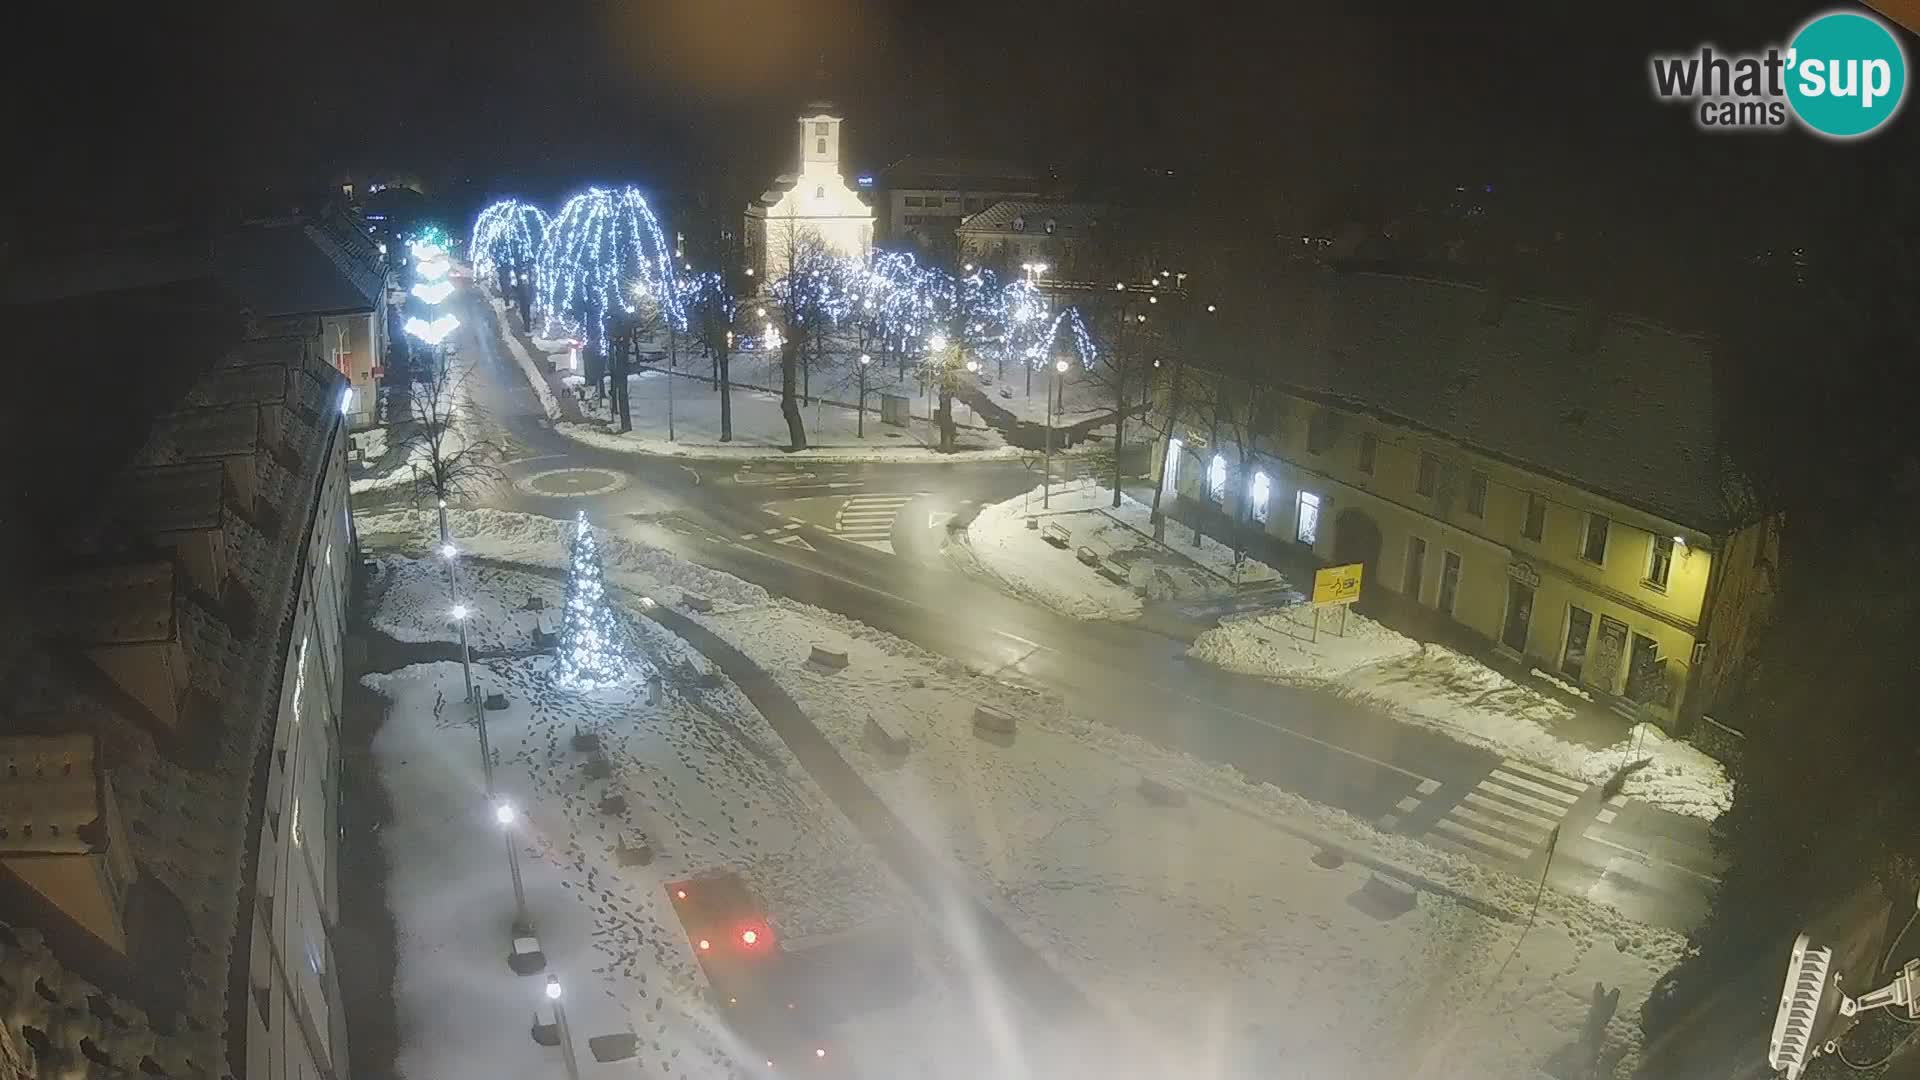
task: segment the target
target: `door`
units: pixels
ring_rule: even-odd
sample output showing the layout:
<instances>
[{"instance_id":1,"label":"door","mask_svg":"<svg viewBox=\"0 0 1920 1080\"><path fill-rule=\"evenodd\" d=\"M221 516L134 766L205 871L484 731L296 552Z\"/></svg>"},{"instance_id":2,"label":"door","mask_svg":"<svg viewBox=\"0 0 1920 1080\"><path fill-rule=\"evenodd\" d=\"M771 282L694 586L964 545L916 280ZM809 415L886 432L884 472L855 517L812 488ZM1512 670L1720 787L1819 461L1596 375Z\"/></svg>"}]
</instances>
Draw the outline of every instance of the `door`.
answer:
<instances>
[{"instance_id":1,"label":"door","mask_svg":"<svg viewBox=\"0 0 1920 1080\"><path fill-rule=\"evenodd\" d=\"M1501 640L1503 645L1517 653L1524 653L1528 638L1535 591L1533 587L1510 578L1506 614L1503 624Z\"/></svg>"},{"instance_id":2,"label":"door","mask_svg":"<svg viewBox=\"0 0 1920 1080\"><path fill-rule=\"evenodd\" d=\"M1427 542L1420 536L1409 537L1408 553L1403 582L1403 592L1416 602L1420 600L1423 586L1424 568L1427 556Z\"/></svg>"},{"instance_id":3,"label":"door","mask_svg":"<svg viewBox=\"0 0 1920 1080\"><path fill-rule=\"evenodd\" d=\"M1662 686L1663 668L1657 643L1652 639L1635 632L1631 638L1631 648L1626 679L1625 696L1636 702L1665 704Z\"/></svg>"},{"instance_id":4,"label":"door","mask_svg":"<svg viewBox=\"0 0 1920 1080\"><path fill-rule=\"evenodd\" d=\"M1462 565L1462 557L1458 552L1443 551L1442 566L1436 607L1451 617L1454 613Z\"/></svg>"},{"instance_id":5,"label":"door","mask_svg":"<svg viewBox=\"0 0 1920 1080\"><path fill-rule=\"evenodd\" d=\"M1626 649L1628 633L1627 626L1611 617L1601 617L1599 635L1587 675L1590 684L1608 693L1615 692L1619 668Z\"/></svg>"},{"instance_id":6,"label":"door","mask_svg":"<svg viewBox=\"0 0 1920 1080\"><path fill-rule=\"evenodd\" d=\"M1562 672L1577 683L1581 677L1591 636L1593 619L1592 613L1577 606L1570 605L1566 638L1561 665Z\"/></svg>"}]
</instances>

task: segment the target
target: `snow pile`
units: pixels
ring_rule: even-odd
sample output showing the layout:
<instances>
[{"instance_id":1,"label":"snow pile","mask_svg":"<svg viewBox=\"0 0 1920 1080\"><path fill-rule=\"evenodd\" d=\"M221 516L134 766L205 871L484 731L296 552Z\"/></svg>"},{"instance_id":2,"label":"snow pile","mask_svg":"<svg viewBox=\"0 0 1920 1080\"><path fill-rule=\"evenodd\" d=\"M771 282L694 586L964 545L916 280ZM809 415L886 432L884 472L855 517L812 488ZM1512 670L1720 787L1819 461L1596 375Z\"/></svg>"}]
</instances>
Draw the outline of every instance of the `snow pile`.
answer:
<instances>
[{"instance_id":1,"label":"snow pile","mask_svg":"<svg viewBox=\"0 0 1920 1080\"><path fill-rule=\"evenodd\" d=\"M538 596L549 609L559 604L564 590L556 583L463 560L458 565L460 602L468 609L467 628L469 646L476 652L531 649L539 615L528 607L529 598ZM371 621L375 630L408 644L459 640L450 616L452 602L445 561L379 556L372 584L375 599Z\"/></svg>"},{"instance_id":2,"label":"snow pile","mask_svg":"<svg viewBox=\"0 0 1920 1080\"><path fill-rule=\"evenodd\" d=\"M1593 980L1624 988L1613 1039L1632 1047L1634 1006L1684 946L1679 935L1643 926L1587 901L1548 893L1535 928L1521 936L1534 884L1371 828L1362 821L1073 716L1055 698L967 671L832 614L785 602L701 620L765 666L930 849L953 858L1000 915L1126 1029L1146 1037L1156 1074L1226 1076L1303 1075L1523 1076L1578 1038ZM1325 842L1384 858L1412 876L1473 897L1506 914L1494 919L1439 892L1425 892L1414 912L1383 923L1363 912L1357 898L1369 872L1355 863L1324 870L1310 858ZM1020 723L1011 745L988 743L971 730L976 704L1012 713ZM868 718L881 717L912 741L904 762L886 759L865 741ZM1176 783L1194 795L1183 808L1155 808L1134 790L1143 774ZM805 663L812 642L849 652L849 668L830 674Z\"/></svg>"},{"instance_id":3,"label":"snow pile","mask_svg":"<svg viewBox=\"0 0 1920 1080\"><path fill-rule=\"evenodd\" d=\"M972 563L1011 592L1079 619L1127 619L1140 613L1143 593L1155 599L1194 599L1231 593L1237 582L1286 584L1280 574L1257 560L1244 558L1236 570L1232 549L1206 537L1198 548L1185 543L1156 544L1152 539L1151 508L1123 494L1120 508L1111 508L1111 490L1094 478L1058 483L1043 500L1043 487L981 509L966 532ZM1072 536L1063 550L1046 541L1039 528L1028 528L1029 518L1068 529ZM1080 562L1076 556L1079 548L1091 548L1114 579Z\"/></svg>"},{"instance_id":4,"label":"snow pile","mask_svg":"<svg viewBox=\"0 0 1920 1080\"><path fill-rule=\"evenodd\" d=\"M1230 618L1200 635L1188 651L1191 657L1229 670L1297 684L1319 685L1372 702L1401 721L1434 730L1456 740L1576 779L1600 784L1624 765L1649 758L1650 764L1631 775L1624 792L1653 806L1710 820L1730 806L1733 787L1721 764L1690 745L1642 724L1611 745L1593 737L1594 724L1578 724L1575 709L1531 687L1517 683L1472 657L1439 645L1419 643L1355 612L1347 612L1344 636L1333 636L1340 614L1322 613L1318 636L1311 634L1311 608L1295 607L1245 618Z\"/></svg>"},{"instance_id":5,"label":"snow pile","mask_svg":"<svg viewBox=\"0 0 1920 1080\"><path fill-rule=\"evenodd\" d=\"M1315 628L1316 610L1310 605L1300 604L1270 612L1223 619L1219 627L1202 632L1189 649L1191 657L1225 669L1290 681L1311 682L1335 679L1366 666L1385 663L1418 654L1421 644L1353 611L1319 610Z\"/></svg>"}]
</instances>

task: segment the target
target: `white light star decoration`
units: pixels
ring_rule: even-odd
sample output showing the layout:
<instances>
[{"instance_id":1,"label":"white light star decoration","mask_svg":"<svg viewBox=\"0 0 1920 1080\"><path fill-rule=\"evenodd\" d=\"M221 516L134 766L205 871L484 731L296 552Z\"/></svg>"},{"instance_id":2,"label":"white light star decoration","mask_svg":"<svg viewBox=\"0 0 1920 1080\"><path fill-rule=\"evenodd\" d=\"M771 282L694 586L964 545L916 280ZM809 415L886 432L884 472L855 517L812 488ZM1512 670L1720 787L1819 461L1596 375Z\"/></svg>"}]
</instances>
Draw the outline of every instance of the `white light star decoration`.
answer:
<instances>
[{"instance_id":1,"label":"white light star decoration","mask_svg":"<svg viewBox=\"0 0 1920 1080\"><path fill-rule=\"evenodd\" d=\"M628 674L629 662L620 652L618 627L605 596L603 574L597 543L584 511L578 514L571 547L571 566L554 671L556 684L578 690L593 690L617 684Z\"/></svg>"},{"instance_id":2,"label":"white light star decoration","mask_svg":"<svg viewBox=\"0 0 1920 1080\"><path fill-rule=\"evenodd\" d=\"M549 224L535 271L538 306L549 321L568 333L579 333L603 353L608 349L607 320L616 311L630 314L636 310L636 295L652 296L677 326L685 323L671 249L651 209L637 188L629 186L616 190L593 188L571 198Z\"/></svg>"},{"instance_id":3,"label":"white light star decoration","mask_svg":"<svg viewBox=\"0 0 1920 1080\"><path fill-rule=\"evenodd\" d=\"M438 345L449 335L460 326L459 319L450 313L441 315L430 322L415 316L408 319L404 327L405 332L421 340L429 345Z\"/></svg>"},{"instance_id":4,"label":"white light star decoration","mask_svg":"<svg viewBox=\"0 0 1920 1080\"><path fill-rule=\"evenodd\" d=\"M537 206L515 199L504 199L489 206L476 217L469 250L475 276L483 279L504 272L510 274L523 267L530 272L539 256L549 223L548 215Z\"/></svg>"}]
</instances>

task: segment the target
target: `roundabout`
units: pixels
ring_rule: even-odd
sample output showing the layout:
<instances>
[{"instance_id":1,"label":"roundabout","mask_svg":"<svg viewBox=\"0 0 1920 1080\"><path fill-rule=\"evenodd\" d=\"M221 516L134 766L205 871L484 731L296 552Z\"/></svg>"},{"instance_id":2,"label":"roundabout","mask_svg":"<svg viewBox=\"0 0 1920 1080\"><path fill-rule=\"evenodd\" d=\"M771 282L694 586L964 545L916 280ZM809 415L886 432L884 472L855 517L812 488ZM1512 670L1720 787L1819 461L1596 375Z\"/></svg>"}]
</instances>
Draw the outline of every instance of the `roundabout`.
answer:
<instances>
[{"instance_id":1,"label":"roundabout","mask_svg":"<svg viewBox=\"0 0 1920 1080\"><path fill-rule=\"evenodd\" d=\"M514 485L527 494L544 497L561 498L599 496L623 489L630 483L628 477L616 471L600 468L575 467L542 471L516 480Z\"/></svg>"}]
</instances>

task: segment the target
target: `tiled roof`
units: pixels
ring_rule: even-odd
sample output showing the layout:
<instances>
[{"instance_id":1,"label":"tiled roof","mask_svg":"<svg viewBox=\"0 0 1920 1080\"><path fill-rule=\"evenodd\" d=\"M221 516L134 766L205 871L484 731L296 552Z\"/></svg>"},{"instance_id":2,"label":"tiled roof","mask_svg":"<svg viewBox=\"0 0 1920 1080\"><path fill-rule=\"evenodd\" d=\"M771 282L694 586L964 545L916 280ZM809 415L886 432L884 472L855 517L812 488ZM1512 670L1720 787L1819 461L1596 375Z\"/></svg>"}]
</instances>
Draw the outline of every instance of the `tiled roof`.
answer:
<instances>
[{"instance_id":1,"label":"tiled roof","mask_svg":"<svg viewBox=\"0 0 1920 1080\"><path fill-rule=\"evenodd\" d=\"M140 536L216 527L221 525L224 469L215 461L134 469L122 475L108 503L109 514Z\"/></svg>"},{"instance_id":2,"label":"tiled roof","mask_svg":"<svg viewBox=\"0 0 1920 1080\"><path fill-rule=\"evenodd\" d=\"M1506 301L1492 320L1486 291L1472 286L1378 273L1326 273L1297 288L1283 283L1268 292L1269 310L1253 320L1260 338L1244 346L1271 350L1278 379L1303 390L1410 423L1467 446L1685 525L1710 531L1725 518L1716 438L1710 349L1703 340L1616 316L1583 336L1596 316L1570 308L1520 299Z\"/></svg>"},{"instance_id":3,"label":"tiled roof","mask_svg":"<svg viewBox=\"0 0 1920 1080\"><path fill-rule=\"evenodd\" d=\"M1074 203L1056 203L1020 200L1003 200L964 220L958 230L961 235L1003 233L1009 235L1048 235L1045 225L1050 221L1056 225L1052 235L1068 237L1086 236L1097 225L1104 214L1105 208L1094 204Z\"/></svg>"},{"instance_id":4,"label":"tiled roof","mask_svg":"<svg viewBox=\"0 0 1920 1080\"><path fill-rule=\"evenodd\" d=\"M169 561L105 567L67 574L47 584L40 611L46 633L80 645L149 643L176 640L177 599L174 568Z\"/></svg>"},{"instance_id":5,"label":"tiled roof","mask_svg":"<svg viewBox=\"0 0 1920 1080\"><path fill-rule=\"evenodd\" d=\"M221 237L215 252L221 279L239 301L261 317L372 312L380 295L381 279L377 272L360 264L330 226L294 222L249 225Z\"/></svg>"}]
</instances>

